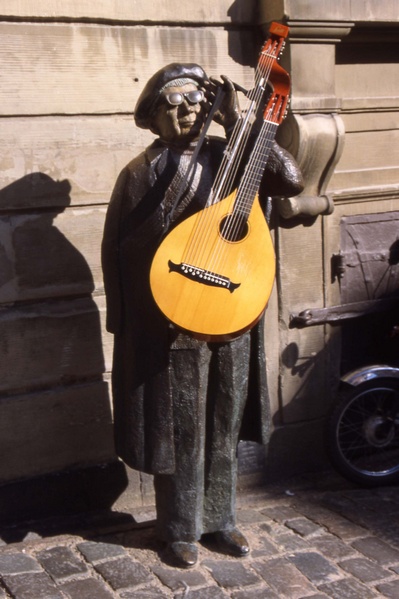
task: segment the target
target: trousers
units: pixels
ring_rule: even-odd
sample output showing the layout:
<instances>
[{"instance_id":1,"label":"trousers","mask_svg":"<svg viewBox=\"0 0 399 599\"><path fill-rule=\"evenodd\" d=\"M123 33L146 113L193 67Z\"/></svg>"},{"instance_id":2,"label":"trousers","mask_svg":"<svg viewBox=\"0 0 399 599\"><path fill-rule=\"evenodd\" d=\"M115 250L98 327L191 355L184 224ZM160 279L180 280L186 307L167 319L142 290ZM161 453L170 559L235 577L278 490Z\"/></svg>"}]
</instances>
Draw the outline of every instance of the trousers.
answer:
<instances>
[{"instance_id":1,"label":"trousers","mask_svg":"<svg viewBox=\"0 0 399 599\"><path fill-rule=\"evenodd\" d=\"M233 528L235 524L235 506L237 471L237 448L241 422L247 396L250 354L250 337L248 332L237 339L227 343L199 343L195 349L178 349L170 351L169 367L172 379L174 434L176 465L174 474L159 474L154 476L157 516L157 532L159 537L169 543L177 540L189 542L197 540L204 534Z\"/></svg>"}]
</instances>

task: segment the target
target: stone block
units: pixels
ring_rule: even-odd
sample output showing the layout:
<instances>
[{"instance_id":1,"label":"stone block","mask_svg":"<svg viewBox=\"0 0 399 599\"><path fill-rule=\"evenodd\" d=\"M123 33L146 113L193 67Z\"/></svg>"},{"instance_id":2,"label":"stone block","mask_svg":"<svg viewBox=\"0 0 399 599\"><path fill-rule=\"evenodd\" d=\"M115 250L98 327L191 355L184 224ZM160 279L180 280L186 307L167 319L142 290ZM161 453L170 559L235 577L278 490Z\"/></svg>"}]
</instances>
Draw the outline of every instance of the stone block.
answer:
<instances>
[{"instance_id":1,"label":"stone block","mask_svg":"<svg viewBox=\"0 0 399 599\"><path fill-rule=\"evenodd\" d=\"M64 599L63 594L59 591L54 583L46 573L42 572L37 572L37 573L13 575L5 575L3 578L3 583L12 597L20 599L38 599L39 597L45 599Z\"/></svg>"},{"instance_id":2,"label":"stone block","mask_svg":"<svg viewBox=\"0 0 399 599\"><path fill-rule=\"evenodd\" d=\"M324 592L333 599L371 599L375 598L375 592L365 585L354 579L342 579L328 584L324 584L319 587L319 590Z\"/></svg>"},{"instance_id":3,"label":"stone block","mask_svg":"<svg viewBox=\"0 0 399 599\"><path fill-rule=\"evenodd\" d=\"M50 576L57 582L70 577L81 575L87 572L88 570L83 560L78 558L70 548L62 546L57 546L45 550L38 553L36 556L38 560Z\"/></svg>"},{"instance_id":4,"label":"stone block","mask_svg":"<svg viewBox=\"0 0 399 599\"><path fill-rule=\"evenodd\" d=\"M286 558L277 558L273 560L252 562L252 566L262 577L267 583L271 587L275 590L279 597L285 596L291 599L299 599L311 594L317 590L302 573L292 564Z\"/></svg>"},{"instance_id":5,"label":"stone block","mask_svg":"<svg viewBox=\"0 0 399 599\"><path fill-rule=\"evenodd\" d=\"M381 567L375 563L368 559L362 558L351 558L353 559L348 559L339 563L340 567L354 576L362 582L367 583L389 577L391 573Z\"/></svg>"},{"instance_id":6,"label":"stone block","mask_svg":"<svg viewBox=\"0 0 399 599\"><path fill-rule=\"evenodd\" d=\"M14 303L19 301L34 300L40 301L46 298L88 296L95 290L103 290L103 284L99 245L104 227L105 207L103 208L67 209L61 213L49 211L25 215L17 214L0 217L0 272L6 272L7 276L3 278L0 290L0 303Z\"/></svg>"},{"instance_id":7,"label":"stone block","mask_svg":"<svg viewBox=\"0 0 399 599\"><path fill-rule=\"evenodd\" d=\"M103 561L107 561L113 558L126 556L126 550L122 546L115 544L103 542L88 541L86 542L80 543L76 546L82 554L83 554L87 561L93 564L99 563Z\"/></svg>"},{"instance_id":8,"label":"stone block","mask_svg":"<svg viewBox=\"0 0 399 599\"><path fill-rule=\"evenodd\" d=\"M387 565L393 563L397 563L399 560L399 551L377 537L369 537L357 540L352 543L352 546L363 554L381 565Z\"/></svg>"},{"instance_id":9,"label":"stone block","mask_svg":"<svg viewBox=\"0 0 399 599\"><path fill-rule=\"evenodd\" d=\"M112 599L114 596L112 592L101 582L93 578L87 578L79 580L74 580L63 584L59 588L71 599Z\"/></svg>"},{"instance_id":10,"label":"stone block","mask_svg":"<svg viewBox=\"0 0 399 599\"><path fill-rule=\"evenodd\" d=\"M236 561L219 561L207 560L202 563L208 569L209 569L213 577L220 586L224 588L244 587L256 584L260 579L247 567L243 564Z\"/></svg>"},{"instance_id":11,"label":"stone block","mask_svg":"<svg viewBox=\"0 0 399 599\"><path fill-rule=\"evenodd\" d=\"M0 575L3 576L10 574L22 574L34 572L40 572L41 570L40 566L36 560L32 557L23 553L11 553L7 554L0 555Z\"/></svg>"},{"instance_id":12,"label":"stone block","mask_svg":"<svg viewBox=\"0 0 399 599\"><path fill-rule=\"evenodd\" d=\"M255 0L247 0L237 6L231 4L231 0L222 0L216 3L211 0L204 0L200 4L190 3L178 3L174 1L166 3L162 0L154 0L150 2L143 2L133 3L129 0L98 0L94 3L89 0L75 0L71 2L65 2L61 7L57 0L39 0L32 6L31 0L20 0L17 4L11 0L2 0L2 16L9 16L44 18L55 18L59 17L71 19L100 20L107 20L127 22L136 22L153 21L157 23L173 21L177 23L215 23L226 24L232 22L240 24L253 22L256 5Z\"/></svg>"},{"instance_id":13,"label":"stone block","mask_svg":"<svg viewBox=\"0 0 399 599\"><path fill-rule=\"evenodd\" d=\"M349 555L354 553L354 549L332 535L324 535L312 539L312 544L325 556L330 559L335 560L341 559Z\"/></svg>"},{"instance_id":14,"label":"stone block","mask_svg":"<svg viewBox=\"0 0 399 599\"><path fill-rule=\"evenodd\" d=\"M114 560L95 564L95 568L110 586L115 590L120 590L129 587L133 587L151 581L151 576L144 566L138 562L134 561L129 557L122 557Z\"/></svg>"},{"instance_id":15,"label":"stone block","mask_svg":"<svg viewBox=\"0 0 399 599\"><path fill-rule=\"evenodd\" d=\"M1 88L3 92L0 113L5 116L98 114L132 113L137 99L146 82L158 69L172 62L195 62L201 64L209 76L219 77L222 72L249 90L253 83L253 65L260 48L258 40L250 28L241 30L218 27L185 27L101 26L79 23L32 23L1 22L0 27L0 55L2 59Z\"/></svg>"},{"instance_id":16,"label":"stone block","mask_svg":"<svg viewBox=\"0 0 399 599\"><path fill-rule=\"evenodd\" d=\"M226 594L220 587L216 586L208 586L198 590L190 591L190 599L228 599L229 595ZM180 594L176 595L174 599L184 599L188 595L185 593Z\"/></svg>"},{"instance_id":17,"label":"stone block","mask_svg":"<svg viewBox=\"0 0 399 599\"><path fill-rule=\"evenodd\" d=\"M108 388L105 383L99 382L58 388L48 392L20 395L0 400L0 453L9 457L0 464L0 475L3 481L43 474L65 469L72 464L92 464L105 463L115 458L113 442L112 425ZM24 365L20 364L18 369L22 378Z\"/></svg>"},{"instance_id":18,"label":"stone block","mask_svg":"<svg viewBox=\"0 0 399 599\"><path fill-rule=\"evenodd\" d=\"M132 591L127 591L120 593L121 599L168 599L167 595L164 594L161 590L156 587L150 587L146 588L142 588L138 590Z\"/></svg>"},{"instance_id":19,"label":"stone block","mask_svg":"<svg viewBox=\"0 0 399 599\"><path fill-rule=\"evenodd\" d=\"M312 582L316 585L323 583L330 582L340 577L341 575L339 571L334 564L322 556L315 552L310 551L305 553L299 552L288 556L288 559Z\"/></svg>"},{"instance_id":20,"label":"stone block","mask_svg":"<svg viewBox=\"0 0 399 599\"><path fill-rule=\"evenodd\" d=\"M398 579L393 581L388 582L381 584L380 584L376 587L379 592L385 597L389 599L398 599L399 597L399 583Z\"/></svg>"},{"instance_id":21,"label":"stone block","mask_svg":"<svg viewBox=\"0 0 399 599\"><path fill-rule=\"evenodd\" d=\"M307 537L311 535L320 534L323 530L322 528L310 520L306 518L297 518L295 519L289 520L286 522L286 526L295 532L303 537Z\"/></svg>"},{"instance_id":22,"label":"stone block","mask_svg":"<svg viewBox=\"0 0 399 599\"><path fill-rule=\"evenodd\" d=\"M280 534L274 538L275 543L285 551L292 552L310 549L310 544L304 539L293 533L288 533L284 534Z\"/></svg>"},{"instance_id":23,"label":"stone block","mask_svg":"<svg viewBox=\"0 0 399 599\"><path fill-rule=\"evenodd\" d=\"M157 567L153 568L154 574L160 579L163 584L167 586L173 591L177 591L189 587L190 589L194 587L204 586L207 582L202 573L196 570L186 571L173 568Z\"/></svg>"},{"instance_id":24,"label":"stone block","mask_svg":"<svg viewBox=\"0 0 399 599\"><path fill-rule=\"evenodd\" d=\"M273 590L265 588L258 588L249 590L247 589L240 591L234 592L232 595L232 599L279 599L279 597Z\"/></svg>"},{"instance_id":25,"label":"stone block","mask_svg":"<svg viewBox=\"0 0 399 599\"><path fill-rule=\"evenodd\" d=\"M101 376L105 368L101 334L101 324L97 306L91 298L79 298L72 300L61 300L54 302L43 302L6 310L1 312L0 323L2 332L3 350L0 365L0 392L5 391L9 394L14 390L14 395L20 390L24 391L31 388L42 389L60 386L64 384Z\"/></svg>"},{"instance_id":26,"label":"stone block","mask_svg":"<svg viewBox=\"0 0 399 599\"><path fill-rule=\"evenodd\" d=\"M284 523L290 519L298 518L300 515L295 509L290 506L281 505L276 507L267 508L261 511L262 514L273 520L280 523Z\"/></svg>"}]
</instances>

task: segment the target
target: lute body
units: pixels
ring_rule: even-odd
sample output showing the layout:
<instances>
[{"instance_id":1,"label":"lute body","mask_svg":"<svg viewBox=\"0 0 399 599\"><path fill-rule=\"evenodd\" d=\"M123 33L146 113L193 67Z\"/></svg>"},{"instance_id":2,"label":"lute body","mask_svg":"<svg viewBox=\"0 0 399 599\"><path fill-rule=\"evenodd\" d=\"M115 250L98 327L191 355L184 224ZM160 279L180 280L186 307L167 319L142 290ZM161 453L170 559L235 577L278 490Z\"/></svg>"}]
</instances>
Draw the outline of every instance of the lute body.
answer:
<instances>
[{"instance_id":1,"label":"lute body","mask_svg":"<svg viewBox=\"0 0 399 599\"><path fill-rule=\"evenodd\" d=\"M201 339L217 341L229 340L251 328L261 317L271 292L275 274L275 260L272 239L257 197L253 204L245 230L238 240L227 240L221 233L225 217L231 214L236 194L233 194L184 221L170 232L159 248L152 263L150 282L154 298L159 307L169 320L184 330ZM200 239L202 258L192 265L184 260L184 250L188 241L198 234L198 218L207 225L206 244ZM221 258L215 262L213 257L216 252Z\"/></svg>"}]
</instances>

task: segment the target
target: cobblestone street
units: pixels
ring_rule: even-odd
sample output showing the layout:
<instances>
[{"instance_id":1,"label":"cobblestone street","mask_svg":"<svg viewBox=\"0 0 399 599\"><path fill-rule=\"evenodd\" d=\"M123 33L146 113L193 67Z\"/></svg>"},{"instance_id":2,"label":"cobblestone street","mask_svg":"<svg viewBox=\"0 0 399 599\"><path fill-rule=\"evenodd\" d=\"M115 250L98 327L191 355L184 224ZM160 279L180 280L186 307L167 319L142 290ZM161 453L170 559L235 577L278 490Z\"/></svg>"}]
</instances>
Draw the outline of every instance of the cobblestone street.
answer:
<instances>
[{"instance_id":1,"label":"cobblestone street","mask_svg":"<svg viewBox=\"0 0 399 599\"><path fill-rule=\"evenodd\" d=\"M250 541L252 549L250 557L239 559L219 554L210 542L200 544L200 562L192 570L181 570L168 566L163 560L163 546L156 540L151 522L155 513L150 509L121 514L92 514L61 522L34 523L25 528L2 530L0 550L0 599L11 597L17 599L166 599L274 599L285 597L292 599L366 599L374 597L399 598L399 491L394 487L368 490L357 488L332 473L318 477L306 477L239 495L237 515L240 528Z\"/></svg>"}]
</instances>

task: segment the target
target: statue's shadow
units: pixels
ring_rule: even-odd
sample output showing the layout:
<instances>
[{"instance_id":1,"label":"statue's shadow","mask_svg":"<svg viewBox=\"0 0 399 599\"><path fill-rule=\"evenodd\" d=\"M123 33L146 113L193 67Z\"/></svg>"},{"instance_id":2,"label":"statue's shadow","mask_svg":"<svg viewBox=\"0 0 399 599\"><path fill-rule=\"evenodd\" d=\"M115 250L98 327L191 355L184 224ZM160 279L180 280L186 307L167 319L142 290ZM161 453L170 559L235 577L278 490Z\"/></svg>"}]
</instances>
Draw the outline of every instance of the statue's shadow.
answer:
<instances>
[{"instance_id":1,"label":"statue's shadow","mask_svg":"<svg viewBox=\"0 0 399 599\"><path fill-rule=\"evenodd\" d=\"M83 513L94 509L109 509L127 486L126 471L121 463L114 468L105 467L101 475L97 464L117 463L113 449L112 421L108 385L103 379L105 365L99 309L93 298L95 284L90 267L80 248L89 248L84 236L94 235L83 211L67 210L71 203L71 186L68 180L56 181L46 174L38 172L23 177L0 190L0 320L2 331L0 346L0 454L9 457L0 464L1 491L0 496L1 522L7 526L25 521ZM61 473L70 470L76 471L62 481ZM27 492L24 486L30 479L34 492Z\"/></svg>"}]
</instances>

